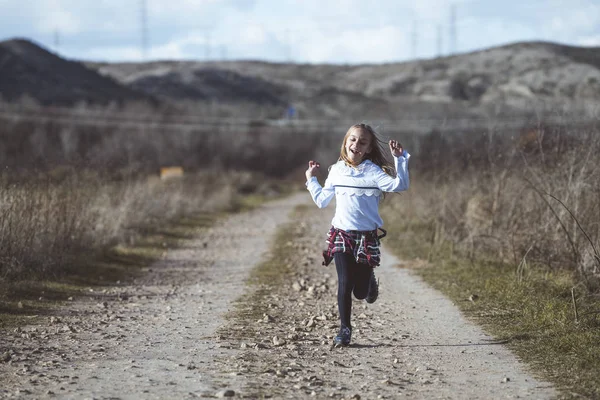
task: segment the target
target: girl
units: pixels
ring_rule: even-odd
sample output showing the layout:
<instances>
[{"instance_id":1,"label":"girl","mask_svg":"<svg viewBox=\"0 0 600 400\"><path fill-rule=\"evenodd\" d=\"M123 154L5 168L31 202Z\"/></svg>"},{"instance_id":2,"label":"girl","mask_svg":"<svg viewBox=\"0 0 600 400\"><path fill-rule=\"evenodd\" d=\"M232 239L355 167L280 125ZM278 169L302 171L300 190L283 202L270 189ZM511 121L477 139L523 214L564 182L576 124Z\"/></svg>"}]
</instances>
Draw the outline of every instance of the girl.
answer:
<instances>
[{"instance_id":1,"label":"girl","mask_svg":"<svg viewBox=\"0 0 600 400\"><path fill-rule=\"evenodd\" d=\"M309 161L306 173L306 186L318 208L326 207L334 196L336 196L336 210L327 239L328 247L323 253L324 259L323 265L328 265L334 258L338 277L338 306L341 325L339 333L334 339L334 345L349 346L352 331L351 318L352 292L357 299L365 299L369 303L374 303L378 296L378 283L375 278L374 269L380 262L379 239L385 235L385 230L381 229L383 222L378 211L379 202L385 192L399 192L409 189L409 178L407 164L410 156L396 140L389 140L389 147L394 160L393 167L385 158L380 139L372 128L365 124L356 124L349 128L344 138L338 162L331 167L325 184L322 188L315 175L320 166L318 162ZM384 234L380 236L376 235L379 228Z\"/></svg>"}]
</instances>

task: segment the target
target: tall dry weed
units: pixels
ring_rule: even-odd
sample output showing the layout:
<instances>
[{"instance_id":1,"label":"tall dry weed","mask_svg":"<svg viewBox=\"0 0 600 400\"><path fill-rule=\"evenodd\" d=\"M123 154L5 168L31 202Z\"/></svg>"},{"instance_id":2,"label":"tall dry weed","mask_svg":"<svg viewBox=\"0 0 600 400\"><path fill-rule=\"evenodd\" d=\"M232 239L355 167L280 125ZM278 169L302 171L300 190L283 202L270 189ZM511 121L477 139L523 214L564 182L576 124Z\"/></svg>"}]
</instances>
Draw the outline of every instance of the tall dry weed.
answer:
<instances>
[{"instance_id":1,"label":"tall dry weed","mask_svg":"<svg viewBox=\"0 0 600 400\"><path fill-rule=\"evenodd\" d=\"M526 254L527 261L540 263L549 267L575 270L583 280L600 276L600 259L597 254L600 247L600 164L597 159L600 149L600 133L595 125L572 127L566 122L558 126L548 126L516 131L498 129L450 134L434 132L421 138L420 151L414 158L416 162L411 165L413 175L412 198L410 212L426 221L432 228L434 242L448 241L470 256L489 257L517 265Z\"/></svg>"},{"instance_id":2,"label":"tall dry weed","mask_svg":"<svg viewBox=\"0 0 600 400\"><path fill-rule=\"evenodd\" d=\"M176 217L200 211L214 212L234 206L240 182L248 181L248 177L232 174L226 175L219 171L206 171L181 178L163 181L157 177L133 176L117 181L89 171L71 171L62 171L59 179L45 175L45 179L37 178L18 183L11 183L6 178L0 188L0 279L21 279L59 274L73 260L83 254L93 255L114 244L128 242L136 237L142 229L158 225Z\"/></svg>"}]
</instances>

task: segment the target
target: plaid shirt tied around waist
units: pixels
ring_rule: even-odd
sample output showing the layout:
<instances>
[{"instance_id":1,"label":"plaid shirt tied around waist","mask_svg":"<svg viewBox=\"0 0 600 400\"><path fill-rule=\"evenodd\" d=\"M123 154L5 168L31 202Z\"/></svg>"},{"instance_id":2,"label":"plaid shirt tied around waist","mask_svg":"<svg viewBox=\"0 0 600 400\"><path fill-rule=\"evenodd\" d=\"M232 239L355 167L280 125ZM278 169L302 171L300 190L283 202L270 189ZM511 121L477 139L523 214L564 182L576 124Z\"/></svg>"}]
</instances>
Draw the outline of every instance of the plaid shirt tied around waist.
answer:
<instances>
[{"instance_id":1,"label":"plaid shirt tied around waist","mask_svg":"<svg viewBox=\"0 0 600 400\"><path fill-rule=\"evenodd\" d=\"M358 263L368 264L372 269L380 264L380 239L386 235L386 231L381 228L377 228L383 232L379 237L376 230L370 231L345 231L332 226L329 231L327 239L328 247L323 253L324 260L323 265L328 266L333 259L335 253L345 253L352 254Z\"/></svg>"}]
</instances>

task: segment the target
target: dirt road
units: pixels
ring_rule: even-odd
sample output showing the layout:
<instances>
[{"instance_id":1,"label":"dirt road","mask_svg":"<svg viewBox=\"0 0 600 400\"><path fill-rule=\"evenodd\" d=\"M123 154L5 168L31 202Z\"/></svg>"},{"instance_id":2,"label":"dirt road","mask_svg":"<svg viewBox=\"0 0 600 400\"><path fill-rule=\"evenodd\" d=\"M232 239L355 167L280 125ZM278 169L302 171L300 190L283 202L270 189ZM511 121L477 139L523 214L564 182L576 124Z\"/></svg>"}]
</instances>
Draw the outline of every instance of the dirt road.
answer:
<instances>
[{"instance_id":1,"label":"dirt road","mask_svg":"<svg viewBox=\"0 0 600 400\"><path fill-rule=\"evenodd\" d=\"M334 208L319 210L310 204L309 194L305 192L220 221L184 248L169 251L164 259L148 268L148 274L127 286L109 287L75 299L57 315L14 331L2 332L0 339L0 398L139 399L236 397L241 398L396 398L400 397L465 399L530 398L550 398L557 394L550 385L531 377L511 353L464 318L450 301L424 284L387 251L383 256L384 264L376 271L381 282L380 299L372 306L355 300L353 344L350 348L332 348L331 340L337 329L335 267L321 267L318 256ZM281 275L251 285L246 281L256 267L269 258L274 246L287 252L281 260ZM284 226L287 239L275 243L275 232Z\"/></svg>"}]
</instances>

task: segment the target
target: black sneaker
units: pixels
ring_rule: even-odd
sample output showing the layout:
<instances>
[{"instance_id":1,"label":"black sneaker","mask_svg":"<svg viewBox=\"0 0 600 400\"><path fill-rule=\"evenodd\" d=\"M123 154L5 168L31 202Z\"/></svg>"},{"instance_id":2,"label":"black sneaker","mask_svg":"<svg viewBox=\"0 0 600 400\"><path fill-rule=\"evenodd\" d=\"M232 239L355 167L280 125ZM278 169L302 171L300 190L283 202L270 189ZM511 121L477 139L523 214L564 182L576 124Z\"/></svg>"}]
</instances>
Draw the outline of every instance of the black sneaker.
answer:
<instances>
[{"instance_id":1,"label":"black sneaker","mask_svg":"<svg viewBox=\"0 0 600 400\"><path fill-rule=\"evenodd\" d=\"M351 338L351 329L345 326L342 326L338 334L334 339L334 345L339 346L347 346L350 344Z\"/></svg>"},{"instance_id":2,"label":"black sneaker","mask_svg":"<svg viewBox=\"0 0 600 400\"><path fill-rule=\"evenodd\" d=\"M378 282L375 277L374 270L372 270L369 285L368 293L366 299L367 303L373 303L377 300L379 292L378 283Z\"/></svg>"}]
</instances>

